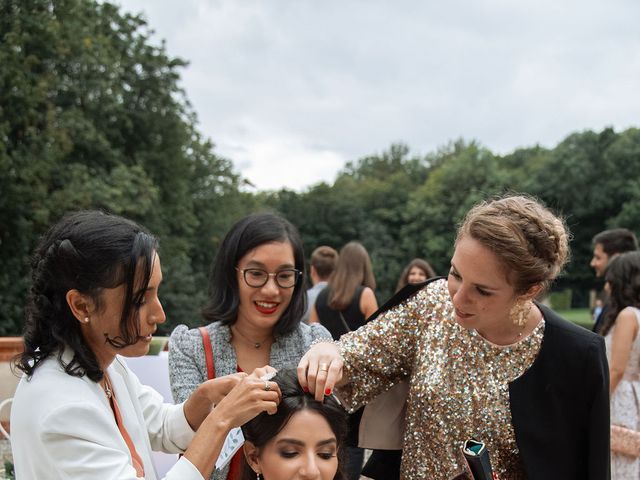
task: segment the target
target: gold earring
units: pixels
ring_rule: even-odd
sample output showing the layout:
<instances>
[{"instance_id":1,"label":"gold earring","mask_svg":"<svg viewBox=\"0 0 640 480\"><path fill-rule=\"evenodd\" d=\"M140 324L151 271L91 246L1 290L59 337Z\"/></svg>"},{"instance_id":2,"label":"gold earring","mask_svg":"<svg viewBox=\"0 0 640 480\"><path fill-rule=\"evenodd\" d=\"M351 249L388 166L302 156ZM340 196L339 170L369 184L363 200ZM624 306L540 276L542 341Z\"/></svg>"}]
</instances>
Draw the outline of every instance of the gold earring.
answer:
<instances>
[{"instance_id":1,"label":"gold earring","mask_svg":"<svg viewBox=\"0 0 640 480\"><path fill-rule=\"evenodd\" d=\"M510 317L514 325L519 327L523 327L527 324L528 316L532 307L532 302L529 300L525 300L523 301L517 301L513 306L510 312Z\"/></svg>"}]
</instances>

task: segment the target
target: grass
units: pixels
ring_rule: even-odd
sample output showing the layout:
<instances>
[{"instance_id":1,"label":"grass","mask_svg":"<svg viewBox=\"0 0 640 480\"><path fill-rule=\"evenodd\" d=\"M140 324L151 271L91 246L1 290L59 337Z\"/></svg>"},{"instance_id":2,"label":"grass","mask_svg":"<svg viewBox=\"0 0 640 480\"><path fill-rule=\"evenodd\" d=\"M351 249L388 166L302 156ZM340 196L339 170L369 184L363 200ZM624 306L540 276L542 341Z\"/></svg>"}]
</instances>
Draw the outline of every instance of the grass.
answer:
<instances>
[{"instance_id":1,"label":"grass","mask_svg":"<svg viewBox=\"0 0 640 480\"><path fill-rule=\"evenodd\" d=\"M593 322L589 308L582 308L578 309L558 310L557 312L560 316L574 323L590 330L593 326Z\"/></svg>"}]
</instances>

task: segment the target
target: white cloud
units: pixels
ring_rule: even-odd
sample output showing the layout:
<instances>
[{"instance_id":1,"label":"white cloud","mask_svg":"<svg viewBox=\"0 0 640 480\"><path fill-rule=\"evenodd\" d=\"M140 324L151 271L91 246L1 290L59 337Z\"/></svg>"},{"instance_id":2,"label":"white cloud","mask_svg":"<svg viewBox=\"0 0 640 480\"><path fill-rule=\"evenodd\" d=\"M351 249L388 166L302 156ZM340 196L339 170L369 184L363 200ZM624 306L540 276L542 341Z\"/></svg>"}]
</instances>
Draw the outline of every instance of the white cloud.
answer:
<instances>
[{"instance_id":1,"label":"white cloud","mask_svg":"<svg viewBox=\"0 0 640 480\"><path fill-rule=\"evenodd\" d=\"M322 180L332 180L343 163L387 148L394 141L406 141L414 151L425 153L457 137L476 139L498 153L537 143L552 146L570 132L614 126L619 130L637 124L640 101L636 88L640 78L640 36L636 21L640 16L640 3L633 0L523 0L519 2L492 0L438 2L365 0L312 2L242 0L193 0L178 2L163 0L123 0L124 9L134 12L144 10L159 38L166 38L168 52L191 61L183 73L183 85L199 116L202 131L216 143L219 152L233 160L237 168L260 188L302 188Z\"/></svg>"}]
</instances>

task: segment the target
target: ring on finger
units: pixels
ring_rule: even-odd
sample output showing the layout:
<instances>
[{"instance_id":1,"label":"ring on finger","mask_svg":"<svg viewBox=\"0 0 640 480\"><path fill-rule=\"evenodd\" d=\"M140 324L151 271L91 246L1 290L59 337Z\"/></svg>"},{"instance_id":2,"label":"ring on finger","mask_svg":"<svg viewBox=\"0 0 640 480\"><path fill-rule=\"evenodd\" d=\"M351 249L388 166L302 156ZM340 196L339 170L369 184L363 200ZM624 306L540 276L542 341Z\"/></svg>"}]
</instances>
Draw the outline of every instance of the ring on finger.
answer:
<instances>
[{"instance_id":1,"label":"ring on finger","mask_svg":"<svg viewBox=\"0 0 640 480\"><path fill-rule=\"evenodd\" d=\"M265 391L270 391L271 389L271 387L268 381L265 381L264 388Z\"/></svg>"},{"instance_id":2,"label":"ring on finger","mask_svg":"<svg viewBox=\"0 0 640 480\"><path fill-rule=\"evenodd\" d=\"M329 367L327 363L320 363L319 366L319 371L327 372L329 369Z\"/></svg>"}]
</instances>

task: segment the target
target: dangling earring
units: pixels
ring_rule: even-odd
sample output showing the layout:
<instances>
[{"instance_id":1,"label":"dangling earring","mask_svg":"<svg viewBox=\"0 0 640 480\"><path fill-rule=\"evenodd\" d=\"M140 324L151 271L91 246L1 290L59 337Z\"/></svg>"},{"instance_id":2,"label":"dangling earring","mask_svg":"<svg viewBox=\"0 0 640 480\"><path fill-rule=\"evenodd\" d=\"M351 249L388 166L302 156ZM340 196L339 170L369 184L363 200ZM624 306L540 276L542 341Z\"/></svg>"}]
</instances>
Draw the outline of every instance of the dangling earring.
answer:
<instances>
[{"instance_id":1,"label":"dangling earring","mask_svg":"<svg viewBox=\"0 0 640 480\"><path fill-rule=\"evenodd\" d=\"M520 300L515 303L511 309L510 313L510 317L514 325L519 327L523 327L527 324L528 316L532 307L532 302L529 300L520 301Z\"/></svg>"},{"instance_id":2,"label":"dangling earring","mask_svg":"<svg viewBox=\"0 0 640 480\"><path fill-rule=\"evenodd\" d=\"M262 478L261 474L258 472L256 472L256 478L257 480L261 480Z\"/></svg>"}]
</instances>

